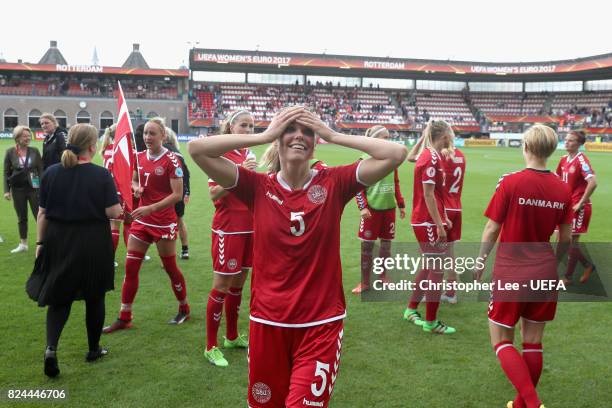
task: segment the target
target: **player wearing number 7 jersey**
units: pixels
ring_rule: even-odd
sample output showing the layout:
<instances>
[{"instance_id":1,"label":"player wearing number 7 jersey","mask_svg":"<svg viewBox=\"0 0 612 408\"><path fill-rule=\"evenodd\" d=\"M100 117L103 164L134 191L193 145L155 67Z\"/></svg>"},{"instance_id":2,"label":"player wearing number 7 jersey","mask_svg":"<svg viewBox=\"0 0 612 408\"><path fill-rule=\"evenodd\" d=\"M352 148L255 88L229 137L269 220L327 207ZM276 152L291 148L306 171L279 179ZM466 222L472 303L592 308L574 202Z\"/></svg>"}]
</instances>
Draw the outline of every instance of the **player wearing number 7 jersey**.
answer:
<instances>
[{"instance_id":1,"label":"player wearing number 7 jersey","mask_svg":"<svg viewBox=\"0 0 612 408\"><path fill-rule=\"evenodd\" d=\"M343 333L343 320L346 315L340 257L340 221L345 204L361 189L378 181L401 164L407 153L403 146L379 139L349 136L334 132L312 113L296 106L283 110L277 114L265 132L253 135L219 135L189 142L189 150L195 162L217 183L230 191L252 210L254 221L254 248L249 345L249 374L248 403L250 407L297 407L310 406L327 407L337 377ZM228 151L269 143L277 140L281 171L265 175L240 167L222 157ZM315 134L328 142L360 150L372 157L349 165L315 170L308 165L316 143Z\"/></svg>"}]
</instances>

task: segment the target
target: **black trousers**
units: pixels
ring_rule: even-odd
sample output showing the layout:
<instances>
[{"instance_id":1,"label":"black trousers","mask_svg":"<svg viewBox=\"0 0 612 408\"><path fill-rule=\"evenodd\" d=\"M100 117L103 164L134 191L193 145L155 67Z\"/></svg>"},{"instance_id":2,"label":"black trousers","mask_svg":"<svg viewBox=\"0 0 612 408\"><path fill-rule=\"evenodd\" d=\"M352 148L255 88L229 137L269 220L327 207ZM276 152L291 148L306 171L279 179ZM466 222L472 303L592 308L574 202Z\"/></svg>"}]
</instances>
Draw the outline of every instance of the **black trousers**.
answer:
<instances>
[{"instance_id":1,"label":"black trousers","mask_svg":"<svg viewBox=\"0 0 612 408\"><path fill-rule=\"evenodd\" d=\"M105 316L105 297L102 296L98 298L86 299L86 325L89 349L91 351L96 351L99 347L99 342L102 332ZM57 349L58 344L61 334L70 314L72 303L61 305L48 305L46 326L47 338L47 345Z\"/></svg>"},{"instance_id":2,"label":"black trousers","mask_svg":"<svg viewBox=\"0 0 612 408\"><path fill-rule=\"evenodd\" d=\"M37 218L39 205L38 190L30 187L25 187L23 188L12 188L11 193L14 206L17 216L20 239L24 240L27 239L28 225L28 204L29 202L30 209L35 219Z\"/></svg>"}]
</instances>

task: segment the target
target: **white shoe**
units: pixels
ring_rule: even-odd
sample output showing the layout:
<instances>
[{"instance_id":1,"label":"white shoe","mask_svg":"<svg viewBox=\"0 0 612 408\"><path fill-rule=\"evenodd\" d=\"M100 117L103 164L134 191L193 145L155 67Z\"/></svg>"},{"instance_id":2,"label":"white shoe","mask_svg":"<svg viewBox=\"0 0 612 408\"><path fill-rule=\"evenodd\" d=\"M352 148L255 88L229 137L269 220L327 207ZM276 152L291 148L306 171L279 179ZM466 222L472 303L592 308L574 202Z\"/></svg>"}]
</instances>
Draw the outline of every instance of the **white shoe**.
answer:
<instances>
[{"instance_id":1,"label":"white shoe","mask_svg":"<svg viewBox=\"0 0 612 408\"><path fill-rule=\"evenodd\" d=\"M144 261L150 261L151 259L151 257L147 255L144 256Z\"/></svg>"},{"instance_id":2,"label":"white shoe","mask_svg":"<svg viewBox=\"0 0 612 408\"><path fill-rule=\"evenodd\" d=\"M442 303L443 302L451 304L457 304L458 301L456 293L454 296L449 296L445 294L442 294L440 299Z\"/></svg>"},{"instance_id":3,"label":"white shoe","mask_svg":"<svg viewBox=\"0 0 612 408\"><path fill-rule=\"evenodd\" d=\"M24 244L20 243L16 248L10 251L12 254L17 253L24 252L28 250L28 246Z\"/></svg>"}]
</instances>

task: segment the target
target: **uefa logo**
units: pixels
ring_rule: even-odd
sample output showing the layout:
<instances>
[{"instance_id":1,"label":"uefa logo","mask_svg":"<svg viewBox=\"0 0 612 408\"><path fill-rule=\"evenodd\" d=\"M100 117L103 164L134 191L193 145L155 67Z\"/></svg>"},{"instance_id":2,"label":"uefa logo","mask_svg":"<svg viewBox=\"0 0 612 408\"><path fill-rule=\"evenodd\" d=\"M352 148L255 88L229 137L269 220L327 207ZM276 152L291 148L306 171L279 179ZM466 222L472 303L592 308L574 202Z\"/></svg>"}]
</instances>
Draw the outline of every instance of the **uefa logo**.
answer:
<instances>
[{"instance_id":1,"label":"uefa logo","mask_svg":"<svg viewBox=\"0 0 612 408\"><path fill-rule=\"evenodd\" d=\"M271 391L268 385L258 382L253 385L252 390L252 395L255 400L259 403L263 404L268 402L271 398Z\"/></svg>"},{"instance_id":2,"label":"uefa logo","mask_svg":"<svg viewBox=\"0 0 612 408\"><path fill-rule=\"evenodd\" d=\"M435 176L436 171L434 167L428 167L426 171L427 176L430 177L430 178Z\"/></svg>"},{"instance_id":3,"label":"uefa logo","mask_svg":"<svg viewBox=\"0 0 612 408\"><path fill-rule=\"evenodd\" d=\"M314 204L319 205L325 202L327 195L327 190L322 186L318 185L314 185L309 188L307 195L308 195L308 200Z\"/></svg>"}]
</instances>

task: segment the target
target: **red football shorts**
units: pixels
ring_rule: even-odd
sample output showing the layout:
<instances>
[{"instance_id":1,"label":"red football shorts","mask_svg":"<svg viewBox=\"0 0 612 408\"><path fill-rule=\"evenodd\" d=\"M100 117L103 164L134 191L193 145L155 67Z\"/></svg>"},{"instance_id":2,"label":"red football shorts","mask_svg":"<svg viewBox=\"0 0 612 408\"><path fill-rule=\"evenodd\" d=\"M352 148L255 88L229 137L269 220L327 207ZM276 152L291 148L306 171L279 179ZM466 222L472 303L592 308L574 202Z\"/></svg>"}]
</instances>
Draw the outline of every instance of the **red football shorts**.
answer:
<instances>
[{"instance_id":1,"label":"red football shorts","mask_svg":"<svg viewBox=\"0 0 612 408\"><path fill-rule=\"evenodd\" d=\"M447 210L446 214L452 223L452 228L447 231L447 242L451 243L460 241L461 237L462 225L462 211L457 211Z\"/></svg>"},{"instance_id":2,"label":"red football shorts","mask_svg":"<svg viewBox=\"0 0 612 408\"><path fill-rule=\"evenodd\" d=\"M574 213L572 232L574 234L585 234L588 232L588 228L590 221L592 213L592 207L591 203L589 203L584 205L582 209Z\"/></svg>"},{"instance_id":3,"label":"red football shorts","mask_svg":"<svg viewBox=\"0 0 612 408\"><path fill-rule=\"evenodd\" d=\"M343 319L328 323L304 328L288 328L269 325L251 321L249 339L249 372L248 405L253 408L261 408L328 407L338 373L343 334Z\"/></svg>"},{"instance_id":4,"label":"red football shorts","mask_svg":"<svg viewBox=\"0 0 612 408\"><path fill-rule=\"evenodd\" d=\"M176 222L166 226L157 226L148 224L144 224L137 220L134 220L130 230L130 234L139 240L149 244L155 243L162 239L171 240L176 240L177 236L177 228Z\"/></svg>"},{"instance_id":5,"label":"red football shorts","mask_svg":"<svg viewBox=\"0 0 612 408\"><path fill-rule=\"evenodd\" d=\"M212 239L211 250L213 262L213 272L225 275L232 275L240 273L244 269L252 267L253 259L253 233L237 234L223 234L212 232Z\"/></svg>"},{"instance_id":6,"label":"red football shorts","mask_svg":"<svg viewBox=\"0 0 612 408\"><path fill-rule=\"evenodd\" d=\"M435 225L430 226L424 225L423 226L419 225L417 226L413 225L413 228L416 239L420 246L421 252L425 255L437 255L446 253L448 249L447 242L436 243L438 240L438 236L437 229ZM447 233L447 239L448 237L448 231Z\"/></svg>"},{"instance_id":7,"label":"red football shorts","mask_svg":"<svg viewBox=\"0 0 612 408\"><path fill-rule=\"evenodd\" d=\"M359 239L366 241L374 241L378 239L387 240L393 240L395 236L395 229L396 209L378 210L370 209L372 217L365 219L361 218L358 235Z\"/></svg>"},{"instance_id":8,"label":"red football shorts","mask_svg":"<svg viewBox=\"0 0 612 408\"><path fill-rule=\"evenodd\" d=\"M534 322L544 323L554 319L556 311L557 302L510 302L490 301L488 308L488 317L490 321L498 325L509 328L513 328L519 320L521 318Z\"/></svg>"}]
</instances>

